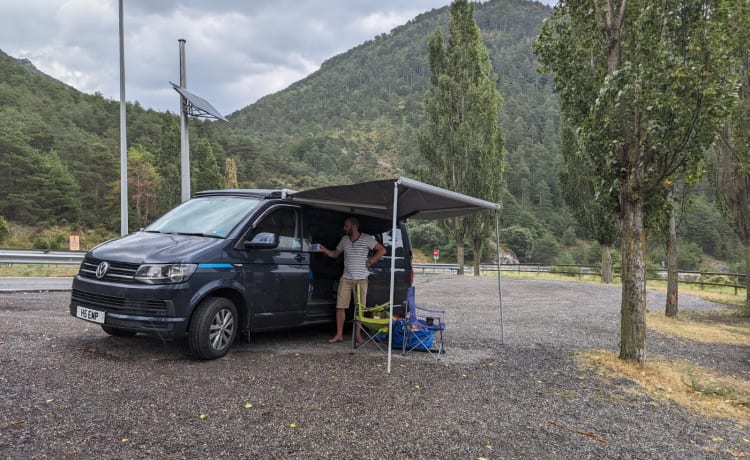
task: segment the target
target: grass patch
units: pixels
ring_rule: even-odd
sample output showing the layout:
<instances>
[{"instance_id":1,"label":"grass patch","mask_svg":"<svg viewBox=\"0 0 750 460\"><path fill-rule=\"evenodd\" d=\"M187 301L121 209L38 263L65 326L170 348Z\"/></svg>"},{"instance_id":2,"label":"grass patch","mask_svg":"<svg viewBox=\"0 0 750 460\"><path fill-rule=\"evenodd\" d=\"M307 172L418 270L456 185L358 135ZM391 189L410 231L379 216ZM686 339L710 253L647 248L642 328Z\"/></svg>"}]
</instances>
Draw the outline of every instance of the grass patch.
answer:
<instances>
[{"instance_id":1,"label":"grass patch","mask_svg":"<svg viewBox=\"0 0 750 460\"><path fill-rule=\"evenodd\" d=\"M728 310L701 312L688 315L683 315L676 318L666 317L663 312L647 312L647 326L669 336L678 337L703 343L718 343L730 345L746 345L750 343L750 318L739 316L736 312Z\"/></svg>"},{"instance_id":2,"label":"grass patch","mask_svg":"<svg viewBox=\"0 0 750 460\"><path fill-rule=\"evenodd\" d=\"M80 266L76 264L0 264L0 277L71 277L76 275Z\"/></svg>"},{"instance_id":3,"label":"grass patch","mask_svg":"<svg viewBox=\"0 0 750 460\"><path fill-rule=\"evenodd\" d=\"M675 403L707 417L728 418L743 426L750 426L750 381L740 379L722 374L682 360L671 360L658 356L652 357L646 365L642 367L636 364L620 360L614 352L598 350L576 354L576 358L581 368L598 370L599 375L606 378L616 377L625 378L635 383L649 396L658 401Z\"/></svg>"},{"instance_id":4,"label":"grass patch","mask_svg":"<svg viewBox=\"0 0 750 460\"><path fill-rule=\"evenodd\" d=\"M746 298L745 289L739 288L736 296L734 293L734 288L723 286L705 286L704 289L697 288L695 284L679 283L679 294L685 294L690 295L710 301L723 304L743 307ZM667 288L667 281L652 280L648 280L647 283L648 288L666 292Z\"/></svg>"},{"instance_id":5,"label":"grass patch","mask_svg":"<svg viewBox=\"0 0 750 460\"><path fill-rule=\"evenodd\" d=\"M712 286L707 285L702 289L696 288L694 284L687 284L682 281L679 285L679 293L689 295L709 301L726 305L740 307L744 307L746 298L745 289L739 288L736 296L734 293L734 289L730 287ZM503 270L501 276L514 279L528 279L578 281L597 283L601 283L601 277L597 275L567 275L559 273L554 274L545 272L521 272L509 270ZM666 281L648 279L647 282L647 288L666 292L667 286ZM620 277L616 277L610 285L617 286L621 285ZM496 277L498 275L494 272L482 272L482 276Z\"/></svg>"}]
</instances>

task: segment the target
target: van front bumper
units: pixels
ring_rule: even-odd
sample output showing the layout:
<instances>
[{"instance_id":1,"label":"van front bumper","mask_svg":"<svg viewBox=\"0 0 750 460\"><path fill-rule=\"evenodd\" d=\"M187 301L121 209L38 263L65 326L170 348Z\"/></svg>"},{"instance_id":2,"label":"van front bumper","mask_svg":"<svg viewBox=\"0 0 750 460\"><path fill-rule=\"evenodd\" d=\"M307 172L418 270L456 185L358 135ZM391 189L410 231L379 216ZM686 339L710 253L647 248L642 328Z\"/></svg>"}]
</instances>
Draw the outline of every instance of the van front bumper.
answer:
<instances>
[{"instance_id":1,"label":"van front bumper","mask_svg":"<svg viewBox=\"0 0 750 460\"><path fill-rule=\"evenodd\" d=\"M78 306L104 313L104 325L131 331L157 335L168 338L177 338L185 335L188 324L188 308L191 291L186 283L173 285L154 285L104 282L76 276L73 282L71 298L69 308L71 316L77 316Z\"/></svg>"}]
</instances>

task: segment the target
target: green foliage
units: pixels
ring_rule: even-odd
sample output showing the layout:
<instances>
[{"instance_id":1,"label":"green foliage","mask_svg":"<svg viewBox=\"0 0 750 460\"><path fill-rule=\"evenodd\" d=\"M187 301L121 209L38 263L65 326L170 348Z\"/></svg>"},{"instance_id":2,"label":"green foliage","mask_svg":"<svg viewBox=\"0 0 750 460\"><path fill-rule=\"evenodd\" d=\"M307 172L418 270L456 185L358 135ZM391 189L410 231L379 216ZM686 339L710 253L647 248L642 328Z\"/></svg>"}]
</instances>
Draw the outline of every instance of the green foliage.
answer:
<instances>
[{"instance_id":1,"label":"green foliage","mask_svg":"<svg viewBox=\"0 0 750 460\"><path fill-rule=\"evenodd\" d=\"M413 247L418 248L424 252L431 253L432 249L437 248L441 249L445 247L448 242L448 239L439 224L435 221L417 221L409 224L409 233L410 241Z\"/></svg>"},{"instance_id":2,"label":"green foliage","mask_svg":"<svg viewBox=\"0 0 750 460\"><path fill-rule=\"evenodd\" d=\"M575 231L572 227L568 227L563 233L562 238L562 243L566 246L571 246L575 245L577 240Z\"/></svg>"},{"instance_id":3,"label":"green foliage","mask_svg":"<svg viewBox=\"0 0 750 460\"><path fill-rule=\"evenodd\" d=\"M68 234L49 230L40 235L32 239L32 245L34 249L47 250L68 250Z\"/></svg>"},{"instance_id":4,"label":"green foliage","mask_svg":"<svg viewBox=\"0 0 750 460\"><path fill-rule=\"evenodd\" d=\"M1 214L0 216L0 244L4 243L9 237L10 235L10 227L8 222Z\"/></svg>"},{"instance_id":5,"label":"green foliage","mask_svg":"<svg viewBox=\"0 0 750 460\"><path fill-rule=\"evenodd\" d=\"M195 144L191 144L191 192L197 192L207 190L221 189L224 181L211 143L206 138L200 138Z\"/></svg>"},{"instance_id":6,"label":"green foliage","mask_svg":"<svg viewBox=\"0 0 750 460\"><path fill-rule=\"evenodd\" d=\"M436 29L429 41L430 85L425 95L426 120L418 136L419 150L423 160L420 178L435 185L493 202L499 202L503 169L503 139L497 120L500 107L500 97L488 53L481 39L481 33L474 19L474 7L465 0L453 0L447 45L440 29ZM449 219L442 222L447 233L460 245L468 238L477 257L474 272L478 274L478 265L484 242L492 232L493 215L487 212L480 212L458 219Z\"/></svg>"},{"instance_id":7,"label":"green foliage","mask_svg":"<svg viewBox=\"0 0 750 460\"><path fill-rule=\"evenodd\" d=\"M501 244L511 249L516 255L520 262L527 262L536 261L531 258L534 252L534 239L532 233L526 228L518 226L513 226L501 229L499 235Z\"/></svg>"},{"instance_id":8,"label":"green foliage","mask_svg":"<svg viewBox=\"0 0 750 460\"><path fill-rule=\"evenodd\" d=\"M678 244L678 267L681 269L691 271L696 271L700 270L702 255L700 247L694 243Z\"/></svg>"},{"instance_id":9,"label":"green foliage","mask_svg":"<svg viewBox=\"0 0 750 460\"><path fill-rule=\"evenodd\" d=\"M223 187L225 178L221 168L229 157L235 160L238 187L285 187L299 189L415 173L421 165L415 132L425 121L424 95L430 84L428 39L438 27L446 37L451 16L448 6L422 14L415 19L323 63L320 71L229 116L229 125L190 119L191 153L194 189ZM39 72L29 63L0 54L0 212L11 225L67 222L93 245L119 231L119 105L98 95L85 95ZM558 96L578 95L577 103L586 104L599 93L594 86L555 87L552 77L535 72L538 65L531 45L551 9L535 1L493 0L473 4L475 21L490 62L494 85L504 97L498 119L504 137L505 167L497 181L505 185L497 202L502 202L501 228L517 227L528 231L525 261L533 261L533 241L552 234L568 245L571 227L579 238L597 239L596 229L603 227L601 219L593 219L596 225L583 225L574 208L584 194L567 195L568 185L560 173L593 171L587 164L572 169L562 156L574 151L561 144ZM178 116L143 109L137 104L128 104L128 148L146 151L156 179L146 221L180 203L180 137ZM742 255L742 246L713 208L715 204L709 190L700 187L695 205L691 202L678 217L680 239L697 243L709 255L734 260ZM423 236L424 248L441 247L441 262L455 252L455 244L447 243L428 227ZM599 245L584 249L578 246L567 249L577 262L583 257L591 263L600 263ZM593 55L596 71L585 62L575 72L603 77L602 57ZM139 225L139 208L131 196L130 220L133 228ZM7 241L28 245L31 239L11 235ZM750 27L737 29L734 45ZM610 197L603 188L597 198ZM219 168L215 169L208 149ZM595 196L593 183L589 197Z\"/></svg>"},{"instance_id":10,"label":"green foliage","mask_svg":"<svg viewBox=\"0 0 750 460\"><path fill-rule=\"evenodd\" d=\"M532 254L532 260L537 263L548 264L554 262L560 253L560 247L557 241L553 235L549 233L545 233L540 237L534 240L534 248Z\"/></svg>"}]
</instances>

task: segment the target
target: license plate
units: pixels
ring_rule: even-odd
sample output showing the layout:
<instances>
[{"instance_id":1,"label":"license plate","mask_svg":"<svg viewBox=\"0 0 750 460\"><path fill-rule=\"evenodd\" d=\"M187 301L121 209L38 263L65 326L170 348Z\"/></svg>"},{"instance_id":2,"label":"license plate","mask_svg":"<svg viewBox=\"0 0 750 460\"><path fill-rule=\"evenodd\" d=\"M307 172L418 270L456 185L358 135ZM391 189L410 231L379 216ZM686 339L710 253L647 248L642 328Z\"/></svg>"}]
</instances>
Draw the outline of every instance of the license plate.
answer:
<instances>
[{"instance_id":1,"label":"license plate","mask_svg":"<svg viewBox=\"0 0 750 460\"><path fill-rule=\"evenodd\" d=\"M89 321L101 324L104 324L105 320L105 316L106 312L99 311L80 306L77 306L76 317Z\"/></svg>"}]
</instances>

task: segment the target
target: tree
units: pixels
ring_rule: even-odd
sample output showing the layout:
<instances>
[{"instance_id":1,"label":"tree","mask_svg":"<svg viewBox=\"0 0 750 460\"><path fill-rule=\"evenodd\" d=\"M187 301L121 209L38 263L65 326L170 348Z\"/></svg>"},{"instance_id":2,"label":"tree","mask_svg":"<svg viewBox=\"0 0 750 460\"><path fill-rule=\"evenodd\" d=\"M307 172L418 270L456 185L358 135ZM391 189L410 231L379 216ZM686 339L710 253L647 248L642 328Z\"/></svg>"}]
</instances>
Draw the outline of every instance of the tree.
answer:
<instances>
[{"instance_id":1,"label":"tree","mask_svg":"<svg viewBox=\"0 0 750 460\"><path fill-rule=\"evenodd\" d=\"M439 186L494 202L499 201L503 168L502 134L498 125L500 98L488 54L473 16L474 6L465 0L455 0L451 5L451 16L447 46L440 29L436 29L429 41L430 86L425 95L425 111L427 120L418 136L420 151L426 165L421 174L424 179ZM463 218L449 219L443 222L445 230L456 242L459 274L463 274L464 256L463 244L467 237L471 241L474 254L474 270L477 275L483 243L492 231L492 215L482 212Z\"/></svg>"},{"instance_id":2,"label":"tree","mask_svg":"<svg viewBox=\"0 0 750 460\"><path fill-rule=\"evenodd\" d=\"M729 41L726 18L733 3L722 0L574 0L559 3L552 16L544 25L535 46L544 68L554 74L564 114L576 129L583 156L592 172L601 179L596 192L610 194L618 201L622 227L622 286L620 358L642 364L645 360L646 304L644 207L654 197L663 196L663 182L695 174L703 157L703 150L711 144L726 109L731 101L732 87L725 73L727 63L725 46ZM596 98L590 99L591 88L596 88Z\"/></svg>"},{"instance_id":3,"label":"tree","mask_svg":"<svg viewBox=\"0 0 750 460\"><path fill-rule=\"evenodd\" d=\"M750 0L737 0L737 13L734 18L732 35L735 39L732 54L731 70L738 79L737 94L737 101L727 121L719 132L718 140L711 156L711 178L717 193L719 208L744 245L745 253L746 274L750 274L750 75L748 71L750 67L750 30ZM750 316L750 276L745 276L746 288L745 315Z\"/></svg>"},{"instance_id":4,"label":"tree","mask_svg":"<svg viewBox=\"0 0 750 460\"><path fill-rule=\"evenodd\" d=\"M199 138L194 147L191 156L191 189L195 192L206 190L219 189L224 185L224 180L219 167L210 142L204 138Z\"/></svg>"},{"instance_id":5,"label":"tree","mask_svg":"<svg viewBox=\"0 0 750 460\"><path fill-rule=\"evenodd\" d=\"M141 147L137 146L129 148L128 155L128 193L130 206L134 207L136 215L136 222L138 227L144 227L149 224L155 216L156 191L158 190L161 179L153 165L153 155Z\"/></svg>"},{"instance_id":6,"label":"tree","mask_svg":"<svg viewBox=\"0 0 750 460\"><path fill-rule=\"evenodd\" d=\"M597 193L596 188L597 177L587 173L586 160L583 156L571 127L565 122L561 129L562 149L565 162L565 167L560 174L563 196L567 205L577 220L599 244L601 249L600 266L602 282L608 284L613 281L611 248L619 236L619 221L617 215L617 204L612 198L612 194L603 194Z\"/></svg>"},{"instance_id":7,"label":"tree","mask_svg":"<svg viewBox=\"0 0 750 460\"><path fill-rule=\"evenodd\" d=\"M224 188L229 189L234 189L238 188L237 168L237 164L233 157L227 157L225 160Z\"/></svg>"}]
</instances>

